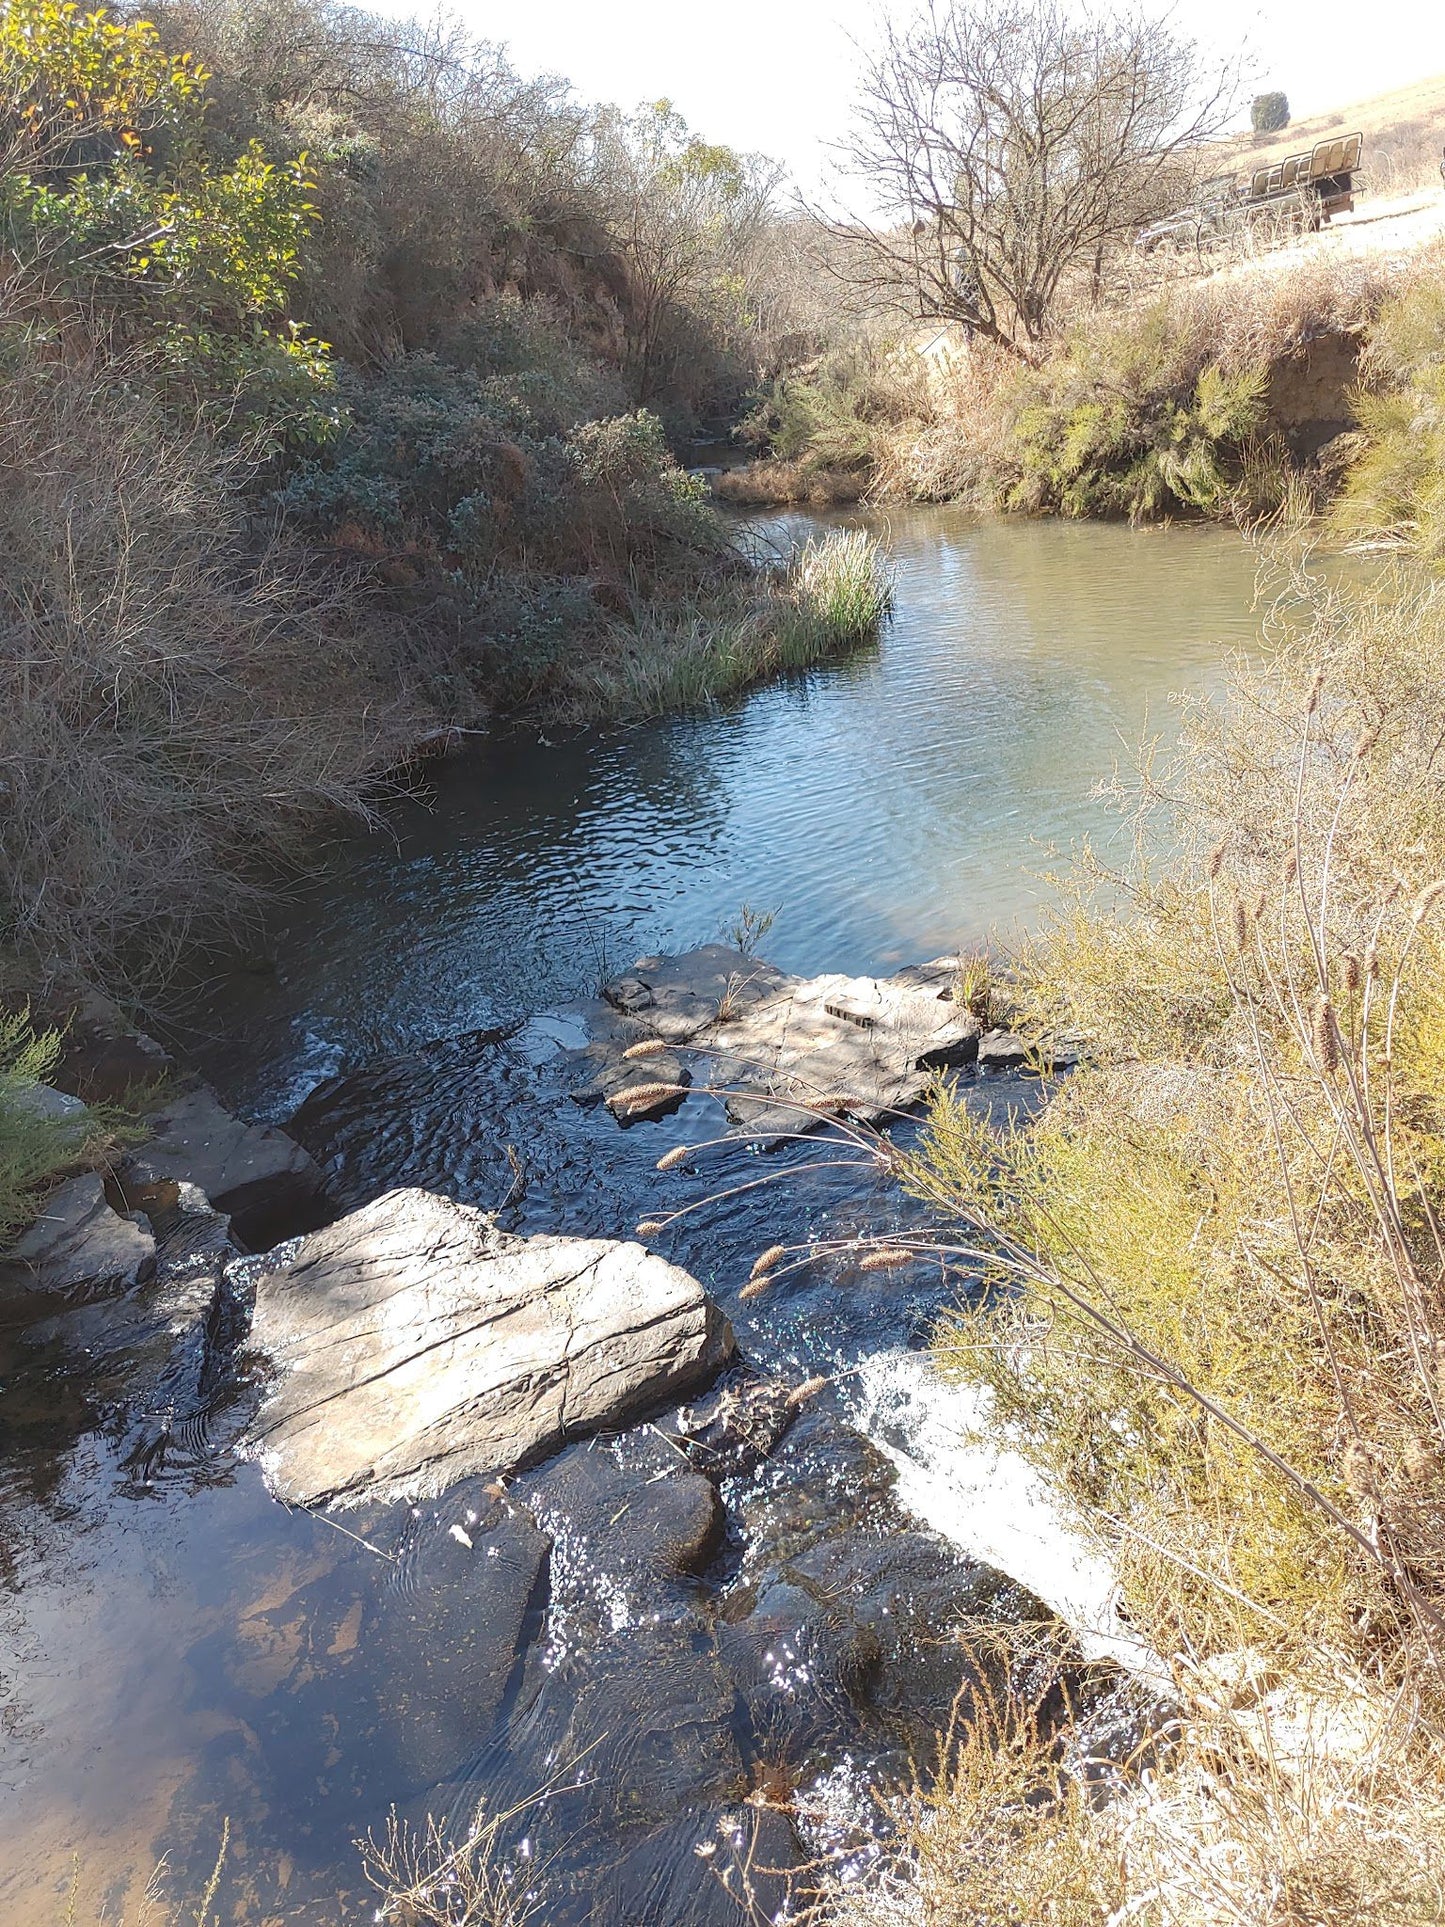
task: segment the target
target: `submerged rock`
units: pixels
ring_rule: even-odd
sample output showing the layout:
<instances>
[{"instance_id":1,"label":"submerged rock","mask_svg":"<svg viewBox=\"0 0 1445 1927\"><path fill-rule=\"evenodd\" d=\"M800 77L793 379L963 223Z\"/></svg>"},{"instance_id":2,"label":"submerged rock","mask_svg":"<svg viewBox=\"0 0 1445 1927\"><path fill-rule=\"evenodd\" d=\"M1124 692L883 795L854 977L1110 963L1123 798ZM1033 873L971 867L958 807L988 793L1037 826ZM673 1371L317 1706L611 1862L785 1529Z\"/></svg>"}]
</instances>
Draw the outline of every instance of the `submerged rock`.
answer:
<instances>
[{"instance_id":1,"label":"submerged rock","mask_svg":"<svg viewBox=\"0 0 1445 1927\"><path fill-rule=\"evenodd\" d=\"M45 1201L37 1221L0 1263L0 1279L25 1289L74 1296L98 1297L135 1289L155 1272L156 1239L134 1219L117 1213L108 1202L100 1175L91 1172L64 1183Z\"/></svg>"},{"instance_id":2,"label":"submerged rock","mask_svg":"<svg viewBox=\"0 0 1445 1927\"><path fill-rule=\"evenodd\" d=\"M284 1500L306 1504L365 1494L435 1493L468 1473L505 1473L600 1425L621 1423L712 1376L734 1345L727 1321L690 1275L633 1243L542 1236L524 1240L499 1231L490 1216L430 1193L408 1189L388 1194L257 1268L252 1341L277 1372L251 1435L271 1487Z\"/></svg>"}]
</instances>

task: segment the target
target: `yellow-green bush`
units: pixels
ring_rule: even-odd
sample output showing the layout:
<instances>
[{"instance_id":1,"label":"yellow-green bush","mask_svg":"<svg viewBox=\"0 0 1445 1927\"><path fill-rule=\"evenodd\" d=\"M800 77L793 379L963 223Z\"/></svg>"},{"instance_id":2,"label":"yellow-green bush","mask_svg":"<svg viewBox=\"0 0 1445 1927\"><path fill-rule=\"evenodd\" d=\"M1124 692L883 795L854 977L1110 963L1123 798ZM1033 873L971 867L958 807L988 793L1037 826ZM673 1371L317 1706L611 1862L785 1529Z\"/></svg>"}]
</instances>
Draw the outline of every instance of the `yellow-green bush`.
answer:
<instances>
[{"instance_id":1,"label":"yellow-green bush","mask_svg":"<svg viewBox=\"0 0 1445 1927\"><path fill-rule=\"evenodd\" d=\"M1132 1612L1162 1652L1204 1653L1247 1641L1307 1671L1324 1651L1391 1666L1445 1601L1445 1424L1435 1361L1445 1340L1445 1263L1435 1206L1445 1165L1445 885L1445 814L1437 771L1440 706L1435 666L1445 639L1445 593L1394 575L1348 594L1303 586L1312 620L1281 623L1276 654L1260 668L1238 667L1225 703L1195 708L1175 766L1152 781L1155 838L1178 853L1125 881L1125 909L1077 904L1013 960L1019 1019L1037 1032L1086 1037L1092 1058L1028 1128L993 1130L946 1093L938 1099L913 1185L955 1215L991 1257L992 1309L956 1318L939 1341L945 1362L992 1387L998 1419L1116 1542Z\"/></svg>"},{"instance_id":2,"label":"yellow-green bush","mask_svg":"<svg viewBox=\"0 0 1445 1927\"><path fill-rule=\"evenodd\" d=\"M1365 359L1366 382L1355 404L1365 442L1334 511L1334 529L1347 539L1398 542L1435 567L1445 560L1445 284L1426 267L1409 288L1381 310L1370 332Z\"/></svg>"}]
</instances>

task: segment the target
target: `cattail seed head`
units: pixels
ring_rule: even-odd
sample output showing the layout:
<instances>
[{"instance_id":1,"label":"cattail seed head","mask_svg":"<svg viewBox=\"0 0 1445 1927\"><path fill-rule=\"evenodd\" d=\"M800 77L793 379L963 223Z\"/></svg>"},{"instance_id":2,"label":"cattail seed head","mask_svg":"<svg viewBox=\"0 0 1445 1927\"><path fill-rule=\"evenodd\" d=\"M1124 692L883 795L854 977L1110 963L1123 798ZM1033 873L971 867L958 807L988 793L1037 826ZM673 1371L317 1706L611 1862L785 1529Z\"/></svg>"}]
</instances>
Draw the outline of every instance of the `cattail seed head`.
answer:
<instances>
[{"instance_id":1,"label":"cattail seed head","mask_svg":"<svg viewBox=\"0 0 1445 1927\"><path fill-rule=\"evenodd\" d=\"M744 1301L753 1300L762 1295L770 1286L773 1281L770 1275L766 1274L752 1279L743 1286L739 1293L739 1298Z\"/></svg>"},{"instance_id":2,"label":"cattail seed head","mask_svg":"<svg viewBox=\"0 0 1445 1927\"><path fill-rule=\"evenodd\" d=\"M1356 744L1353 754L1353 760L1357 763L1363 762L1375 745L1378 739L1378 728L1370 727L1361 735Z\"/></svg>"},{"instance_id":3,"label":"cattail seed head","mask_svg":"<svg viewBox=\"0 0 1445 1927\"><path fill-rule=\"evenodd\" d=\"M1222 867L1225 853L1225 844L1221 841L1211 852L1208 860L1207 871L1210 881L1216 880Z\"/></svg>"},{"instance_id":4,"label":"cattail seed head","mask_svg":"<svg viewBox=\"0 0 1445 1927\"><path fill-rule=\"evenodd\" d=\"M674 1147L657 1160L655 1168L659 1171L668 1171L687 1161L691 1154L691 1147L684 1145Z\"/></svg>"},{"instance_id":5,"label":"cattail seed head","mask_svg":"<svg viewBox=\"0 0 1445 1927\"><path fill-rule=\"evenodd\" d=\"M1317 710L1324 679L1324 672L1323 668L1317 668L1313 677L1306 703L1306 716L1313 715Z\"/></svg>"},{"instance_id":6,"label":"cattail seed head","mask_svg":"<svg viewBox=\"0 0 1445 1927\"><path fill-rule=\"evenodd\" d=\"M1297 853L1292 849L1286 852L1281 865L1281 882L1286 886L1293 882L1298 872L1298 860Z\"/></svg>"},{"instance_id":7,"label":"cattail seed head","mask_svg":"<svg viewBox=\"0 0 1445 1927\"><path fill-rule=\"evenodd\" d=\"M791 1409L795 1409L813 1398L821 1391L827 1387L830 1381L825 1375L810 1378L791 1390L785 1399L785 1405Z\"/></svg>"},{"instance_id":8,"label":"cattail seed head","mask_svg":"<svg viewBox=\"0 0 1445 1927\"><path fill-rule=\"evenodd\" d=\"M1257 923L1263 915L1267 900L1267 894L1262 888L1258 893L1249 911L1251 921Z\"/></svg>"},{"instance_id":9,"label":"cattail seed head","mask_svg":"<svg viewBox=\"0 0 1445 1927\"><path fill-rule=\"evenodd\" d=\"M668 1046L664 1040L659 1038L647 1038L628 1047L622 1054L624 1061L633 1061L658 1054L667 1050Z\"/></svg>"},{"instance_id":10,"label":"cattail seed head","mask_svg":"<svg viewBox=\"0 0 1445 1927\"><path fill-rule=\"evenodd\" d=\"M1248 919L1242 899L1236 896L1231 903L1231 917L1233 937L1236 949L1241 953L1246 949L1248 941Z\"/></svg>"},{"instance_id":11,"label":"cattail seed head","mask_svg":"<svg viewBox=\"0 0 1445 1927\"><path fill-rule=\"evenodd\" d=\"M1359 992L1364 977L1360 958L1353 953L1347 953L1342 960L1342 971L1343 981L1347 992L1353 995Z\"/></svg>"},{"instance_id":12,"label":"cattail seed head","mask_svg":"<svg viewBox=\"0 0 1445 1927\"><path fill-rule=\"evenodd\" d=\"M639 1221L635 1228L635 1235L642 1237L650 1237L655 1235L665 1228L665 1220L650 1218Z\"/></svg>"},{"instance_id":13,"label":"cattail seed head","mask_svg":"<svg viewBox=\"0 0 1445 1927\"><path fill-rule=\"evenodd\" d=\"M1338 1070L1340 1060L1338 1030L1332 1003L1328 996L1320 996L1315 1005L1312 1027L1315 1056L1323 1073L1332 1076Z\"/></svg>"},{"instance_id":14,"label":"cattail seed head","mask_svg":"<svg viewBox=\"0 0 1445 1927\"><path fill-rule=\"evenodd\" d=\"M669 1082L654 1082L625 1087L613 1095L611 1102L631 1108L645 1107L664 1098L678 1094L685 1090L685 1086Z\"/></svg>"},{"instance_id":15,"label":"cattail seed head","mask_svg":"<svg viewBox=\"0 0 1445 1927\"><path fill-rule=\"evenodd\" d=\"M753 1280L773 1271L781 1260L787 1256L787 1247L781 1244L774 1244L766 1249L754 1262L750 1275Z\"/></svg>"},{"instance_id":16,"label":"cattail seed head","mask_svg":"<svg viewBox=\"0 0 1445 1927\"><path fill-rule=\"evenodd\" d=\"M867 1272L896 1269L913 1262L917 1254L905 1248L880 1246L866 1253L859 1261L858 1269Z\"/></svg>"},{"instance_id":17,"label":"cattail seed head","mask_svg":"<svg viewBox=\"0 0 1445 1927\"><path fill-rule=\"evenodd\" d=\"M1363 965L1364 973L1367 980L1372 980L1378 977L1380 969L1377 940L1372 937L1367 947Z\"/></svg>"},{"instance_id":18,"label":"cattail seed head","mask_svg":"<svg viewBox=\"0 0 1445 1927\"><path fill-rule=\"evenodd\" d=\"M1445 879L1440 879L1425 887L1416 898L1411 911L1412 924L1417 928L1445 892Z\"/></svg>"},{"instance_id":19,"label":"cattail seed head","mask_svg":"<svg viewBox=\"0 0 1445 1927\"><path fill-rule=\"evenodd\" d=\"M1439 1455L1428 1443L1416 1436L1406 1441L1401 1453L1401 1464L1406 1477L1413 1486L1419 1487L1433 1484L1439 1477L1441 1466Z\"/></svg>"}]
</instances>

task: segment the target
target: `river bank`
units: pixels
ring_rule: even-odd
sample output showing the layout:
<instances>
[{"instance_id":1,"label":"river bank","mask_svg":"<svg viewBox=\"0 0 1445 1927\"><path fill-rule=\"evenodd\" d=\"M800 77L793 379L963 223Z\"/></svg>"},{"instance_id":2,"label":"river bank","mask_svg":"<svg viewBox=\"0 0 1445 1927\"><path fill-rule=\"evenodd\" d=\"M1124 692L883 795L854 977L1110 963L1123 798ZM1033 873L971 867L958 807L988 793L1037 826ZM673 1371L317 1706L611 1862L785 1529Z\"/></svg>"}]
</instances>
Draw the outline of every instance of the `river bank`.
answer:
<instances>
[{"instance_id":1,"label":"river bank","mask_svg":"<svg viewBox=\"0 0 1445 1927\"><path fill-rule=\"evenodd\" d=\"M555 1542L556 1633L538 1645L505 1741L420 1743L443 1678L392 1691L403 1625L418 1652L465 1649L476 1609L459 1530L513 1565L527 1546L480 1501L342 1522L402 1562L399 1570L318 1519L276 1507L255 1468L230 1460L229 1416L177 1428L146 1484L125 1468L139 1417L117 1393L138 1347L173 1344L168 1325L95 1345L90 1377L71 1378L60 1347L26 1354L38 1374L2 1510L21 1553L9 1628L28 1664L18 1692L7 1825L42 1910L78 1850L86 1868L146 1871L160 1847L195 1891L208 1875L225 1815L247 1857L227 1895L240 1908L250 1884L318 1922L359 1873L351 1835L384 1822L387 1802L458 1815L485 1788L508 1800L542 1774L569 1696L587 1710L578 1743L603 1734L601 1779L623 1787L659 1778L636 1751L642 1678L691 1707L688 1748L637 1812L601 1814L580 1789L559 1804L556 1824L568 1838L651 1839L675 1796L708 1829L721 1817L696 1774L768 1828L801 1826L808 1849L871 1856L868 1787L906 1775L976 1646L969 1627L1003 1609L923 1502L930 1477L956 1509L975 1510L922 1350L942 1299L931 1271L858 1271L859 1243L906 1221L893 1184L816 1167L807 1146L771 1153L778 1187L712 1199L761 1170L742 1144L695 1170L655 1171L664 1150L713 1135L717 1103L698 1088L670 1118L622 1129L605 1107L575 1104L576 997L641 955L715 937L745 897L780 913L763 946L787 968L881 973L1036 907L1024 872L1045 860L1034 841L1107 833L1108 813L1083 793L1173 685L1211 686L1223 637L1247 634L1254 560L1227 536L1109 534L1086 554L1081 530L987 528L943 513L892 524L896 613L878 648L754 693L739 707L604 733L515 731L437 765L432 806L402 805L391 836L346 843L273 923L274 961L171 1003L165 1040L219 1085L226 1108L296 1131L346 1211L408 1184L501 1210L514 1233L629 1239L647 1215L693 1204L660 1244L731 1316L756 1384L789 1392L824 1377L773 1456L722 1494L727 1525L716 1570L659 1580L645 1542L615 1543L632 1473L607 1450L605 1487ZM761 1724L739 1754L721 1680L767 1622L762 1654L782 1635L841 1687L804 1691L791 1662L744 1691ZM802 1594L918 1628L909 1651L840 1625L820 1649ZM796 1234L838 1249L740 1303L758 1253ZM674 1829L641 1852L632 1874L666 1897L703 1837ZM708 1634L701 1657L636 1650L650 1614ZM757 1757L778 1764L763 1793L798 1810L735 1803ZM977 1088L1007 1111L1038 1083L1007 1071ZM298 1723L336 1733L325 1755L294 1751ZM536 1505L561 1521L577 1498L537 1488ZM621 1450L664 1452L646 1431ZM57 1670L42 1652L83 1656Z\"/></svg>"}]
</instances>

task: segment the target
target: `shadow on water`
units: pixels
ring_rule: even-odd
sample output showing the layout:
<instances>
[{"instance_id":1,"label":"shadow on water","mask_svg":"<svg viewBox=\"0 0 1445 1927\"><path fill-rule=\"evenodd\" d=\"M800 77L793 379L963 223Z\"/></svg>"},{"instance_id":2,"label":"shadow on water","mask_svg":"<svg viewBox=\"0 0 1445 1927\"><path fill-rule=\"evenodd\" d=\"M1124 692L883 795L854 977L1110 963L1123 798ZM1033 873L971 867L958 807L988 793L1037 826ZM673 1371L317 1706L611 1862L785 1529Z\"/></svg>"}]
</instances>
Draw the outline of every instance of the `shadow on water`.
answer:
<instances>
[{"instance_id":1,"label":"shadow on water","mask_svg":"<svg viewBox=\"0 0 1445 1927\"><path fill-rule=\"evenodd\" d=\"M345 1205L415 1183L503 1213L510 1228L625 1236L640 1216L695 1205L653 1242L713 1291L734 1319L749 1367L687 1414L572 1449L501 1491L471 1480L428 1506L370 1506L331 1520L277 1506L231 1449L255 1392L246 1379L207 1391L199 1274L176 1271L117 1318L115 1305L47 1321L0 1312L0 1835L0 1915L15 1927L53 1927L75 1852L93 1901L135 1894L161 1851L176 1885L201 1886L226 1817L235 1843L225 1898L237 1922L330 1922L370 1917L353 1841L396 1806L412 1819L552 1792L515 1830L551 1867L548 1921L661 1927L735 1919L713 1863L742 1827L758 1864L785 1868L871 1812L869 1788L923 1751L943 1709L989 1670L969 1626L1029 1604L899 1510L888 1456L848 1423L859 1366L922 1346L943 1295L929 1267L863 1276L845 1255L820 1254L752 1303L737 1297L756 1252L776 1240L820 1245L906 1220L911 1206L816 1145L761 1158L735 1143L658 1178L657 1157L723 1127L717 1100L697 1091L666 1121L626 1129L570 1100L586 995L638 954L712 940L743 900L780 910L768 953L792 970L884 970L1037 914L1040 847L1108 830L1088 790L1176 687L1208 688L1226 645L1250 635L1251 557L1221 533L977 524L937 510L888 518L899 573L897 618L875 651L716 711L635 729L557 736L519 727L436 769L433 804L399 809L393 835L343 844L277 923L275 973L214 984L177 1017L187 1049L243 1108L293 1121ZM196 1326L201 1420L138 1461L137 1426L175 1391L172 1340ZM1037 1099L1034 1081L973 1080L973 1102L1012 1109ZM768 1377L831 1381L800 1413L782 1412ZM718 1201L713 1194L769 1171L785 1181Z\"/></svg>"}]
</instances>

